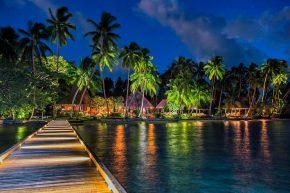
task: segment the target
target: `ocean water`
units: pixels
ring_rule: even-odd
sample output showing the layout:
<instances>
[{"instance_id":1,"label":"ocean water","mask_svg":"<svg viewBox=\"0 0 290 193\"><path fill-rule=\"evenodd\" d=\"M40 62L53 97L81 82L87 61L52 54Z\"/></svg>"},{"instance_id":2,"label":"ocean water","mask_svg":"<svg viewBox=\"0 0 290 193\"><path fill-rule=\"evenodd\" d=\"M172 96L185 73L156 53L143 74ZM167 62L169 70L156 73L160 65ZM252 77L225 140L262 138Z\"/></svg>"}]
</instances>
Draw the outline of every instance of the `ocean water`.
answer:
<instances>
[{"instance_id":1,"label":"ocean water","mask_svg":"<svg viewBox=\"0 0 290 193\"><path fill-rule=\"evenodd\" d=\"M4 153L3 152L11 147L21 141L28 136L41 127L44 124L38 123L32 123L34 124L30 124L10 125L0 125L0 153Z\"/></svg>"},{"instance_id":2,"label":"ocean water","mask_svg":"<svg viewBox=\"0 0 290 193\"><path fill-rule=\"evenodd\" d=\"M277 120L273 121L263 120L256 121L186 121L166 123L152 123L110 124L93 122L75 126L84 139L97 155L129 193L169 193L173 192L188 193L194 192L201 193L282 193L290 192L290 120Z\"/></svg>"}]
</instances>

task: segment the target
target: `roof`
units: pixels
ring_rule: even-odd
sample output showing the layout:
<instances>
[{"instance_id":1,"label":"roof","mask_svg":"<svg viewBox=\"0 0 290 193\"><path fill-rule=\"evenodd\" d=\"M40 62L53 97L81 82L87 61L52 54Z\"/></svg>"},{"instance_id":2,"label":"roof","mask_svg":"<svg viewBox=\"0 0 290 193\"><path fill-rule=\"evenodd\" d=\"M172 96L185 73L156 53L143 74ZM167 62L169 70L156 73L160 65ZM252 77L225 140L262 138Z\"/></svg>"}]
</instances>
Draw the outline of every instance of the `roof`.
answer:
<instances>
[{"instance_id":1,"label":"roof","mask_svg":"<svg viewBox=\"0 0 290 193\"><path fill-rule=\"evenodd\" d=\"M162 99L156 107L156 109L161 109L165 107L166 103L166 99Z\"/></svg>"},{"instance_id":2,"label":"roof","mask_svg":"<svg viewBox=\"0 0 290 193\"><path fill-rule=\"evenodd\" d=\"M138 91L136 91L136 92L129 95L128 100L128 108L131 109L137 109L141 107L142 99L142 93ZM145 96L144 99L143 108L147 109L154 108L154 107Z\"/></svg>"}]
</instances>

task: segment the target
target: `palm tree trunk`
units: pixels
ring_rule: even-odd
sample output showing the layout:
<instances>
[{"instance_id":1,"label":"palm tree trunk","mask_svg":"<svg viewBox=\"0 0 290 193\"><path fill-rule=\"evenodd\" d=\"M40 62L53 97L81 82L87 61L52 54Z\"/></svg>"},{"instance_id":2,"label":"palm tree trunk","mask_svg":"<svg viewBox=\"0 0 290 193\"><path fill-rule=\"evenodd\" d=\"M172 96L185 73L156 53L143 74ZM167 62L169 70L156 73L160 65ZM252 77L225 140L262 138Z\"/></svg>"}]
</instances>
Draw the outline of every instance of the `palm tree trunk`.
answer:
<instances>
[{"instance_id":1,"label":"palm tree trunk","mask_svg":"<svg viewBox=\"0 0 290 193\"><path fill-rule=\"evenodd\" d=\"M273 104L276 99L276 94L275 96L276 91L275 87L273 87L272 92L272 102Z\"/></svg>"},{"instance_id":2,"label":"palm tree trunk","mask_svg":"<svg viewBox=\"0 0 290 193\"><path fill-rule=\"evenodd\" d=\"M248 95L247 93L248 97L248 99L249 105L250 107L251 99L251 89L252 87L250 83L249 86Z\"/></svg>"},{"instance_id":3,"label":"palm tree trunk","mask_svg":"<svg viewBox=\"0 0 290 193\"><path fill-rule=\"evenodd\" d=\"M250 104L247 114L246 112L246 117L248 117L248 113L249 114L251 109L253 106L256 93L256 89L255 87L251 98L250 102L249 106Z\"/></svg>"},{"instance_id":4,"label":"palm tree trunk","mask_svg":"<svg viewBox=\"0 0 290 193\"><path fill-rule=\"evenodd\" d=\"M252 96L251 103L250 107L252 107L254 103L255 99L256 92L257 88L255 88Z\"/></svg>"},{"instance_id":5,"label":"palm tree trunk","mask_svg":"<svg viewBox=\"0 0 290 193\"><path fill-rule=\"evenodd\" d=\"M60 40L58 36L57 41L57 73L59 73L59 63L60 49Z\"/></svg>"},{"instance_id":6,"label":"palm tree trunk","mask_svg":"<svg viewBox=\"0 0 290 193\"><path fill-rule=\"evenodd\" d=\"M264 100L266 89L266 82L268 77L268 73L266 73L266 74L263 85L263 88L262 101L263 104Z\"/></svg>"},{"instance_id":7,"label":"palm tree trunk","mask_svg":"<svg viewBox=\"0 0 290 193\"><path fill-rule=\"evenodd\" d=\"M240 100L241 90L241 77L239 80L239 87L238 96L238 100Z\"/></svg>"},{"instance_id":8,"label":"palm tree trunk","mask_svg":"<svg viewBox=\"0 0 290 193\"><path fill-rule=\"evenodd\" d=\"M109 115L109 108L106 94L105 87L105 80L102 76L103 89L103 93L106 104L107 111L107 115Z\"/></svg>"},{"instance_id":9,"label":"palm tree trunk","mask_svg":"<svg viewBox=\"0 0 290 193\"><path fill-rule=\"evenodd\" d=\"M11 114L12 114L12 119L15 120L15 112L13 110Z\"/></svg>"},{"instance_id":10,"label":"palm tree trunk","mask_svg":"<svg viewBox=\"0 0 290 193\"><path fill-rule=\"evenodd\" d=\"M286 93L282 98L284 99L282 100L285 100L290 92L290 88L289 88Z\"/></svg>"},{"instance_id":11,"label":"palm tree trunk","mask_svg":"<svg viewBox=\"0 0 290 193\"><path fill-rule=\"evenodd\" d=\"M140 118L143 112L144 100L144 92L142 92L142 96L141 107L139 114L139 116Z\"/></svg>"},{"instance_id":12,"label":"palm tree trunk","mask_svg":"<svg viewBox=\"0 0 290 193\"><path fill-rule=\"evenodd\" d=\"M223 91L223 87L224 85L222 82L222 85L219 99L219 103L218 108L220 116L221 116L221 110L220 108L221 104L221 100Z\"/></svg>"},{"instance_id":13,"label":"palm tree trunk","mask_svg":"<svg viewBox=\"0 0 290 193\"><path fill-rule=\"evenodd\" d=\"M91 113L92 109L92 99L90 97L90 108L89 113L90 117L91 115L92 111Z\"/></svg>"},{"instance_id":14,"label":"palm tree trunk","mask_svg":"<svg viewBox=\"0 0 290 193\"><path fill-rule=\"evenodd\" d=\"M212 113L212 105L214 98L214 80L213 78L212 87L212 92L211 90L212 98L210 102L209 113L210 116Z\"/></svg>"},{"instance_id":15,"label":"palm tree trunk","mask_svg":"<svg viewBox=\"0 0 290 193\"><path fill-rule=\"evenodd\" d=\"M87 89L85 88L81 96L79 103L79 107L80 107L83 101L83 99ZM79 109L80 111L80 108Z\"/></svg>"},{"instance_id":16,"label":"palm tree trunk","mask_svg":"<svg viewBox=\"0 0 290 193\"><path fill-rule=\"evenodd\" d=\"M72 119L72 117L74 110L74 105L76 97L79 91L79 88L78 88L75 93L73 97L71 107L72 107L71 110L70 116Z\"/></svg>"},{"instance_id":17,"label":"palm tree trunk","mask_svg":"<svg viewBox=\"0 0 290 193\"><path fill-rule=\"evenodd\" d=\"M129 91L130 77L130 69L128 70L127 81L127 86L126 90L127 88L126 93L126 100L125 113L125 117L127 117L128 111L128 99Z\"/></svg>"},{"instance_id":18,"label":"palm tree trunk","mask_svg":"<svg viewBox=\"0 0 290 193\"><path fill-rule=\"evenodd\" d=\"M28 119L31 120L34 115L36 104L36 86L34 82L33 85L33 106L30 118ZM32 62L33 78L35 78L36 72L36 70L34 58L34 44L32 44L32 51L31 49L32 53L31 57Z\"/></svg>"}]
</instances>

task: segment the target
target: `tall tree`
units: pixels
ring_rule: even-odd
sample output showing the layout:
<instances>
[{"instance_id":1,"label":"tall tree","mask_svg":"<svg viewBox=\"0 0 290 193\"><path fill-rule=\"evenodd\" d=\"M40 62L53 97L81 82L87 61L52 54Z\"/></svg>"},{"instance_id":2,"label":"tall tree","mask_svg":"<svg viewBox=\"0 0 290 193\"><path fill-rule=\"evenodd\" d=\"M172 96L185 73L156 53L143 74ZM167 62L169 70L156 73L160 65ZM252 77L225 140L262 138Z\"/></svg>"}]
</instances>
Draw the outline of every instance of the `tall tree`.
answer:
<instances>
[{"instance_id":1,"label":"tall tree","mask_svg":"<svg viewBox=\"0 0 290 193\"><path fill-rule=\"evenodd\" d=\"M132 92L137 92L135 91L140 90L142 94L142 98L140 110L139 117L142 115L143 111L144 100L145 94L147 94L151 96L157 93L157 89L159 82L159 78L157 74L156 67L152 62L153 58L153 57L149 55L149 51L146 49L142 49L141 52L141 61L135 66L134 71L134 72L130 77L132 81L131 88Z\"/></svg>"},{"instance_id":2,"label":"tall tree","mask_svg":"<svg viewBox=\"0 0 290 193\"><path fill-rule=\"evenodd\" d=\"M197 72L198 74L197 69L198 65L190 59L181 56L176 59L175 59L171 65L168 70L167 70L160 76L161 78L161 82L159 90L161 97L162 98L164 97L166 90L170 89L169 88L168 85L170 84L170 80L174 79L175 78L177 74L181 74L181 75L185 73L190 76L189 79L197 79L198 77Z\"/></svg>"},{"instance_id":3,"label":"tall tree","mask_svg":"<svg viewBox=\"0 0 290 193\"><path fill-rule=\"evenodd\" d=\"M225 67L223 63L223 58L220 56L214 56L204 67L205 72L209 79L212 83L212 89L211 94L212 92L212 98L210 103L209 114L211 115L212 110L212 106L214 99L215 85L215 81L223 79L225 72Z\"/></svg>"},{"instance_id":4,"label":"tall tree","mask_svg":"<svg viewBox=\"0 0 290 193\"><path fill-rule=\"evenodd\" d=\"M122 61L121 66L122 64L122 67L127 69L127 82L126 93L125 112L125 117L127 116L128 102L129 91L130 79L130 72L140 61L140 55L141 57L140 51L140 47L135 42L131 42L129 45L124 47L121 51L119 57Z\"/></svg>"},{"instance_id":5,"label":"tall tree","mask_svg":"<svg viewBox=\"0 0 290 193\"><path fill-rule=\"evenodd\" d=\"M48 45L47 45L45 41L49 39L49 34L44 24L38 23L28 22L28 30L26 31L22 29L19 29L19 31L22 36L20 40L19 46L21 50L21 59L27 61L31 62L32 68L32 75L35 80L36 76L36 70L35 59L37 58L40 63L41 61L41 57L47 58L46 57L46 53L47 51L52 52ZM33 101L34 107L31 114L31 119L34 114L34 112L36 105L36 100L35 95L36 90L36 86L33 82L32 88L33 86Z\"/></svg>"},{"instance_id":6,"label":"tall tree","mask_svg":"<svg viewBox=\"0 0 290 193\"><path fill-rule=\"evenodd\" d=\"M282 72L278 74L274 76L273 75L272 82L273 87L274 85L273 92L273 97L274 95L273 99L274 101L276 100L280 100L280 90L279 90L282 85L287 83L288 78L288 74L286 72Z\"/></svg>"},{"instance_id":7,"label":"tall tree","mask_svg":"<svg viewBox=\"0 0 290 193\"><path fill-rule=\"evenodd\" d=\"M94 21L89 19L88 22L93 25L94 29L94 30L85 34L85 36L91 36L92 38L92 46L93 50L92 53L92 57L94 60L96 65L99 65L101 75L103 84L103 92L106 103L107 110L107 114L109 114L109 108L106 94L105 89L105 84L103 74L104 68L107 67L111 72L115 64L117 64L118 49L117 45L116 40L120 38L119 35L114 32L116 29L120 28L120 24L116 22L116 17L112 16L111 14L107 12L103 12L100 20L98 24Z\"/></svg>"},{"instance_id":8,"label":"tall tree","mask_svg":"<svg viewBox=\"0 0 290 193\"><path fill-rule=\"evenodd\" d=\"M88 59L85 59L81 60L80 68L76 68L70 72L71 80L71 84L76 86L77 88L75 92L73 97L72 102L71 116L74 109L74 106L76 98L78 94L81 90L85 90L89 89L95 91L98 89L99 85L100 85L98 80L97 71L94 70L88 66ZM82 102L83 94L80 99L80 105Z\"/></svg>"},{"instance_id":9,"label":"tall tree","mask_svg":"<svg viewBox=\"0 0 290 193\"><path fill-rule=\"evenodd\" d=\"M251 63L248 69L248 74L247 72L248 80L248 85L249 83L248 90L248 100L250 109L252 108L255 103L257 94L258 88L261 87L261 78L262 80L261 74L259 70L257 65L255 63Z\"/></svg>"},{"instance_id":10,"label":"tall tree","mask_svg":"<svg viewBox=\"0 0 290 193\"><path fill-rule=\"evenodd\" d=\"M278 74L286 68L287 68L287 63L283 60L273 59L269 59L264 63L263 63L261 67L261 71L264 76L264 79L262 91L262 103L264 102L266 93L267 91L267 86L268 81L272 79L272 77L273 77Z\"/></svg>"},{"instance_id":11,"label":"tall tree","mask_svg":"<svg viewBox=\"0 0 290 193\"><path fill-rule=\"evenodd\" d=\"M241 95L243 90L242 87L243 89L243 84L245 81L246 76L248 68L247 70L247 67L242 63L241 62L237 68L234 69L236 69L235 72L236 77L238 81L238 93L237 97L240 102L241 99Z\"/></svg>"},{"instance_id":12,"label":"tall tree","mask_svg":"<svg viewBox=\"0 0 290 193\"><path fill-rule=\"evenodd\" d=\"M81 105L85 94L88 89L92 92L96 91L97 87L95 86L99 86L99 71L94 70L94 64L93 60L89 57L85 57L81 62L80 67L82 70L87 72L90 76L90 80L92 83L93 84L89 84L84 87L84 91L81 96L80 98L79 105Z\"/></svg>"},{"instance_id":13,"label":"tall tree","mask_svg":"<svg viewBox=\"0 0 290 193\"><path fill-rule=\"evenodd\" d=\"M193 87L192 82L192 80L188 77L189 73L185 73L183 74L179 74L174 78L170 80L169 85L169 89L167 90L165 94L167 97L167 102L168 108L179 113L181 113L181 112L184 108L192 106L194 101L193 97L191 96Z\"/></svg>"},{"instance_id":14,"label":"tall tree","mask_svg":"<svg viewBox=\"0 0 290 193\"><path fill-rule=\"evenodd\" d=\"M19 35L16 32L12 27L2 27L4 28L0 28L0 55L2 58L3 59L10 61L15 61L17 58L17 53L18 39Z\"/></svg>"},{"instance_id":15,"label":"tall tree","mask_svg":"<svg viewBox=\"0 0 290 193\"><path fill-rule=\"evenodd\" d=\"M60 51L61 47L67 44L67 39L69 38L73 40L74 40L74 38L70 31L72 29L76 29L75 25L69 22L69 20L72 16L71 12L70 14L67 7L60 7L55 11L55 15L53 14L51 9L49 7L50 18L46 19L49 24L48 29L50 31L51 37L51 41L56 44L57 56L57 71L58 73L59 65L59 61Z\"/></svg>"}]
</instances>

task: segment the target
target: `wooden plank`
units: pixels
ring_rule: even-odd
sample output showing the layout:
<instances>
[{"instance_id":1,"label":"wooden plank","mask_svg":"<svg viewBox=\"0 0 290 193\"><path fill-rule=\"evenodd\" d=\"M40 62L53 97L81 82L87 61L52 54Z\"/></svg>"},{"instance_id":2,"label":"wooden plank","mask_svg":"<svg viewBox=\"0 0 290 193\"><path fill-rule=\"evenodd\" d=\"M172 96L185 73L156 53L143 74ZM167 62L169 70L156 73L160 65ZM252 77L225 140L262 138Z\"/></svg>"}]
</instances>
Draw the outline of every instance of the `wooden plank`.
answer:
<instances>
[{"instance_id":1,"label":"wooden plank","mask_svg":"<svg viewBox=\"0 0 290 193\"><path fill-rule=\"evenodd\" d=\"M88 153L90 157L90 158L95 165L98 170L103 178L104 178L110 189L113 193L126 193L126 191L123 187L118 181L111 173L108 169L98 158L90 148L84 141L78 133L77 130L74 129L75 132L80 142L85 148L85 149Z\"/></svg>"},{"instance_id":2,"label":"wooden plank","mask_svg":"<svg viewBox=\"0 0 290 193\"><path fill-rule=\"evenodd\" d=\"M0 192L77 192L99 192L104 193L111 192L106 182L100 173L96 169L84 147L79 141L76 133L67 121L51 121L44 127L22 143L17 149L13 151L10 155L0 166Z\"/></svg>"}]
</instances>

